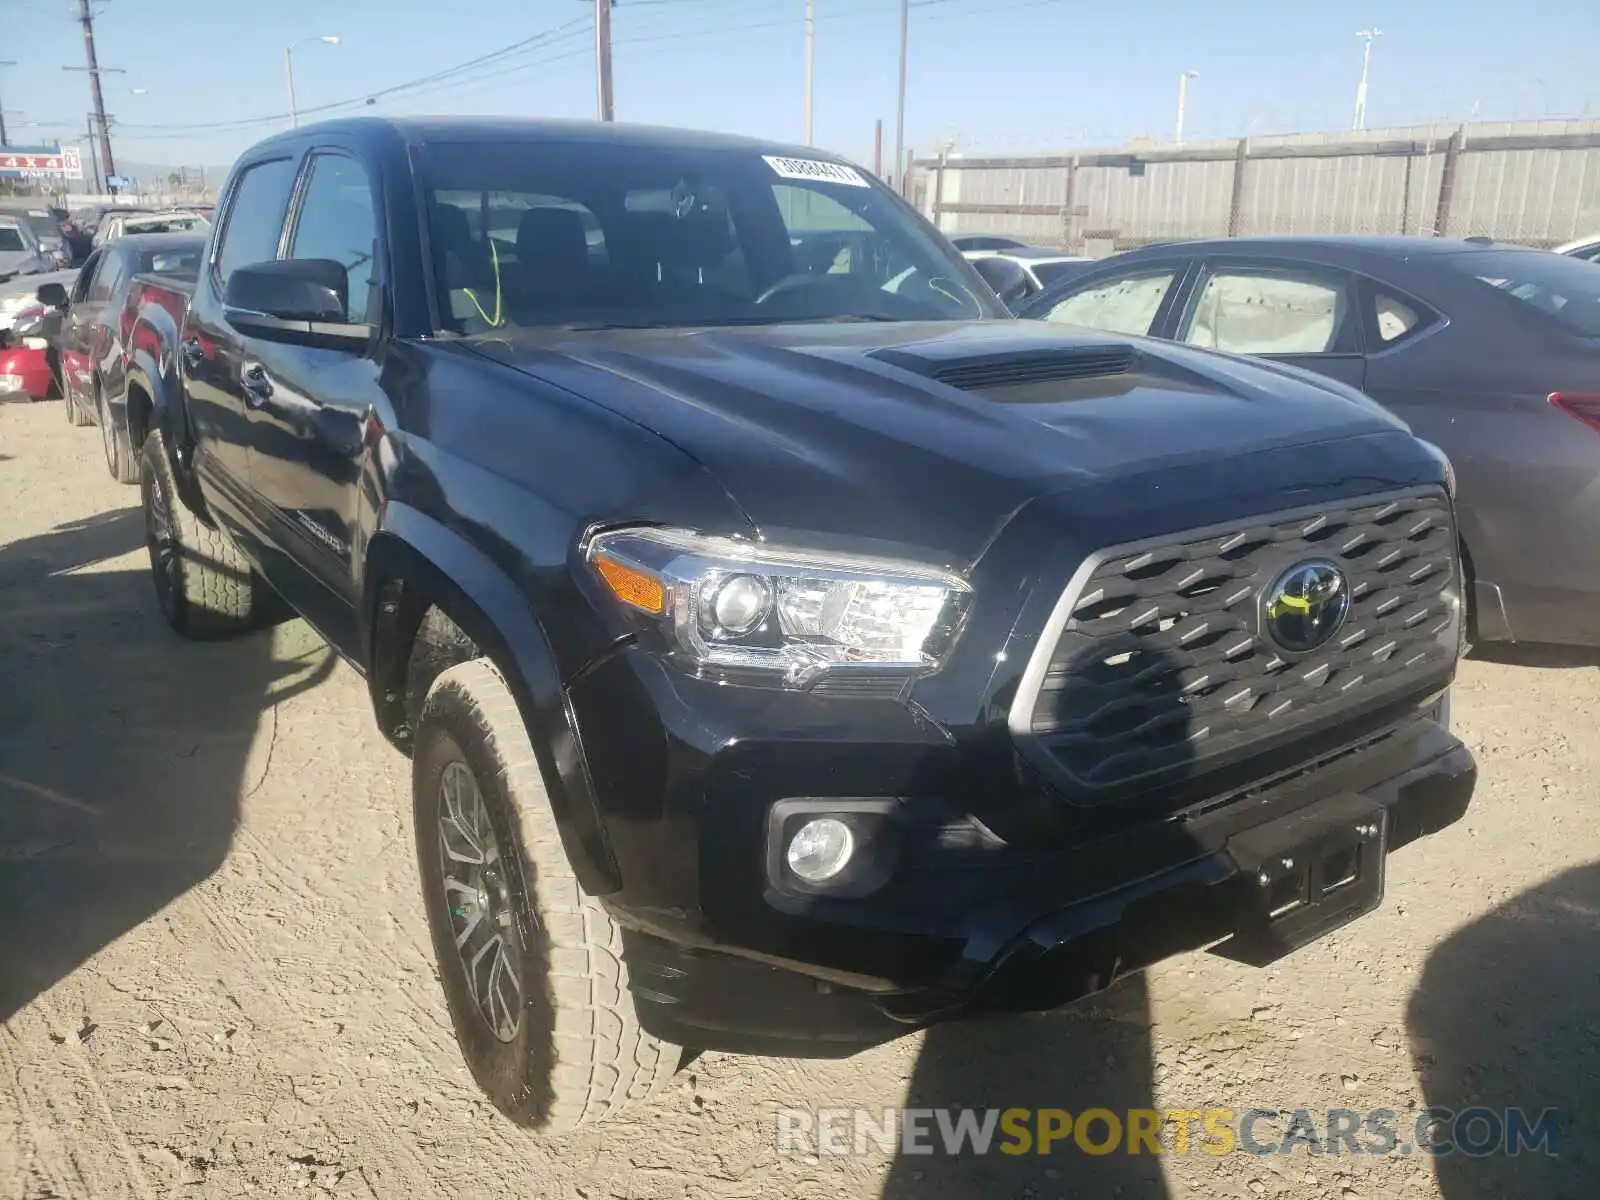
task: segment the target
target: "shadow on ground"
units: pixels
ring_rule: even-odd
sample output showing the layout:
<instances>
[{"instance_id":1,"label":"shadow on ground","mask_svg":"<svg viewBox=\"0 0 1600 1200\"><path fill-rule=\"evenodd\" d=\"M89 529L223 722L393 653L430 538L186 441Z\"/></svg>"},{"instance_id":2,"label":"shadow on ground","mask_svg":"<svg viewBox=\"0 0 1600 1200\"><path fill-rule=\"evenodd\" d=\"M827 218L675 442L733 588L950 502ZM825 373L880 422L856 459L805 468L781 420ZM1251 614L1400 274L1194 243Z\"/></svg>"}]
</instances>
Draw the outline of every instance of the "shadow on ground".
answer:
<instances>
[{"instance_id":1,"label":"shadow on ground","mask_svg":"<svg viewBox=\"0 0 1600 1200\"><path fill-rule=\"evenodd\" d=\"M1087 1200L1140 1200L1167 1196L1159 1154L1129 1151L1129 1112L1155 1109L1149 999L1144 976L1135 973L1078 1003L1038 1014L973 1019L931 1028L926 1034L906 1092L905 1107L931 1110L928 1155L908 1153L904 1138L883 1185L882 1200L1009 1200L1014 1197L1084 1196ZM1175 684L1178 665L1166 650L1131 637L1121 641L1088 641L1062 672L1068 680L1083 679L1084 687L1064 686L1049 701L1051 718L1065 731L1100 728L1109 683L1121 683L1129 703L1118 715L1144 730L1145 746L1162 745L1172 776L1179 779L1192 767L1191 710ZM1005 814L985 814L1020 853L1005 877L1010 899L1038 919L1120 882L1136 864L1115 857L1130 852L1110 836L1100 846L1122 869L1096 879L1096 867L1045 848L1070 844L1072 836L1044 821L1007 826ZM1067 978L1101 977L1112 968L1110 958L1088 967L1106 947L1092 937L1056 942L1045 926L1009 943L1017 956L995 973L1000 980L1017 967L999 990L1007 1005L1051 1003ZM1027 1110L1010 1130L1001 1123L987 1153L950 1152L936 1122L941 1111L948 1125L967 1109L972 1117ZM1121 914L1127 939L1117 942L1117 962L1124 965L1151 951L1150 938L1128 930L1166 931L1166 924L1135 904ZM1070 1116L1069 1132L1041 1151L1043 1109ZM1197 849L1177 830L1159 852L1175 863L1190 860ZM1085 1123L1082 1115L1097 1109L1106 1113ZM1026 1146L1016 1132L1025 1127L1032 1137Z\"/></svg>"},{"instance_id":2,"label":"shadow on ground","mask_svg":"<svg viewBox=\"0 0 1600 1200\"><path fill-rule=\"evenodd\" d=\"M315 684L331 670L331 657L319 652L315 661L275 661L271 634L257 633L225 643L188 644L171 635L159 616L143 553L142 518L127 508L0 547L0 836L0 1021L5 1020L125 932L143 923L216 870L228 851L237 819L246 763L262 712L274 701ZM136 549L141 555L112 570L104 565Z\"/></svg>"},{"instance_id":3,"label":"shadow on ground","mask_svg":"<svg viewBox=\"0 0 1600 1200\"><path fill-rule=\"evenodd\" d=\"M904 1102L909 1109L1062 1109L1075 1115L1094 1108L1108 1109L1124 1120L1129 1110L1155 1108L1153 1066L1149 1040L1149 1004L1144 977L1135 975L1070 1008L1032 1016L976 1020L933 1028L926 1036ZM882 1192L883 1200L1010 1200L1014 1197L1082 1196L1087 1200L1154 1200L1168 1196L1158 1156L1127 1153L1122 1145L1104 1156L1084 1153L1070 1137L1052 1146L1049 1154L1006 1155L997 1149L1005 1139L1000 1133L986 1155L946 1156L936 1129L930 1139L937 1152L926 1156L901 1153L893 1163ZM1104 1140L1107 1127L1091 1125L1096 1140Z\"/></svg>"},{"instance_id":4,"label":"shadow on ground","mask_svg":"<svg viewBox=\"0 0 1600 1200\"><path fill-rule=\"evenodd\" d=\"M1519 1106L1534 1126L1545 1109L1557 1109L1555 1158L1536 1150L1510 1156L1499 1150L1478 1158L1459 1151L1435 1159L1435 1169L1444 1200L1502 1200L1509 1197L1537 1197L1541 1200L1585 1200L1600 1192L1600 1146L1595 1142L1597 1103L1600 1099L1600 863L1569 871L1507 903L1452 936L1431 954L1409 1006L1408 1028L1427 1104L1461 1113L1477 1107L1496 1112ZM1479 1120L1456 1139L1474 1147L1486 1139L1491 1127Z\"/></svg>"}]
</instances>

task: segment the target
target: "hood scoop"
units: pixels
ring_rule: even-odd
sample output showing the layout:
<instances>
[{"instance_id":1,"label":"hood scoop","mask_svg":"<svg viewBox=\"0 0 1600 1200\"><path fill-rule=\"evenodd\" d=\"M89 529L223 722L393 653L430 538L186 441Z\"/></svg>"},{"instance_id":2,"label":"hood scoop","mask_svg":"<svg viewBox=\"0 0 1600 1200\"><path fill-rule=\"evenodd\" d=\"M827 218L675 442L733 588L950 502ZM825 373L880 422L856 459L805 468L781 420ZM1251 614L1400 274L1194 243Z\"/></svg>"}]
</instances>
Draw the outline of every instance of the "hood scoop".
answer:
<instances>
[{"instance_id":1,"label":"hood scoop","mask_svg":"<svg viewBox=\"0 0 1600 1200\"><path fill-rule=\"evenodd\" d=\"M1033 385L1105 378L1133 373L1139 365L1136 350L1123 342L1015 352L979 354L955 359L946 358L930 360L901 349L879 351L872 357L963 391L980 392Z\"/></svg>"}]
</instances>

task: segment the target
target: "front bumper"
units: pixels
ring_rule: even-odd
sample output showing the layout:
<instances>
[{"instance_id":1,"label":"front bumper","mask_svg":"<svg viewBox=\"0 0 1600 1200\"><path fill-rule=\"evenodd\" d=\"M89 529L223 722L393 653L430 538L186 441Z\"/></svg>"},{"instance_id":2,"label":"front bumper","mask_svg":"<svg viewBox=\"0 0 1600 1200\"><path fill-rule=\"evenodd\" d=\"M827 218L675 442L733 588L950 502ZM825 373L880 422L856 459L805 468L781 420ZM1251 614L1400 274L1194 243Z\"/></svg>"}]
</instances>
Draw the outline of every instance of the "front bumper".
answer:
<instances>
[{"instance_id":1,"label":"front bumper","mask_svg":"<svg viewBox=\"0 0 1600 1200\"><path fill-rule=\"evenodd\" d=\"M1382 814L1388 852L1451 824L1465 813L1475 786L1476 768L1469 751L1439 723L1422 714L1405 727L1294 776L1208 809L1126 831L1117 838L1063 853L1053 866L1057 889L1041 888L1024 874L1006 900L966 912L953 927L870 933L832 925L832 938L870 943L884 975L921 972L934 942L944 952L939 970L904 987L879 979L853 987L813 961L795 961L695 937L676 937L622 915L634 1000L645 1028L678 1044L734 1052L819 1057L844 1056L926 1025L973 1013L1041 1011L1069 1003L1171 955L1203 948L1258 964L1275 956L1240 938L1241 900L1256 887L1257 865L1241 852L1251 833L1288 820L1314 825L1324 817L1365 810ZM1086 895L1070 881L1095 860L1116 864L1119 884ZM1369 905L1381 899L1381 874Z\"/></svg>"}]
</instances>

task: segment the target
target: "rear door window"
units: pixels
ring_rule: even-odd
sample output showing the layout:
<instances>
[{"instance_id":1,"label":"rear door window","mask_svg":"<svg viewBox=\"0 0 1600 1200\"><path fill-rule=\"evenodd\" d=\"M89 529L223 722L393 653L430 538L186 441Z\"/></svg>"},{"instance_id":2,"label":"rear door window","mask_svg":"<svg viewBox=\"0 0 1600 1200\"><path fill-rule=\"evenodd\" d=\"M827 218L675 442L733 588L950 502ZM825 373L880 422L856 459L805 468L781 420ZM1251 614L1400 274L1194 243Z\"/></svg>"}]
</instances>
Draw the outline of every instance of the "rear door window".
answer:
<instances>
[{"instance_id":1,"label":"rear door window","mask_svg":"<svg viewBox=\"0 0 1600 1200\"><path fill-rule=\"evenodd\" d=\"M1342 272L1295 265L1259 266L1214 266L1207 273L1180 326L1178 338L1186 343L1232 353L1255 355L1355 353L1361 349L1355 280Z\"/></svg>"},{"instance_id":2,"label":"rear door window","mask_svg":"<svg viewBox=\"0 0 1600 1200\"><path fill-rule=\"evenodd\" d=\"M1127 272L1074 289L1048 309L1042 316L1048 321L1131 335L1146 335L1150 333L1163 304L1172 290L1179 271L1175 265Z\"/></svg>"}]
</instances>

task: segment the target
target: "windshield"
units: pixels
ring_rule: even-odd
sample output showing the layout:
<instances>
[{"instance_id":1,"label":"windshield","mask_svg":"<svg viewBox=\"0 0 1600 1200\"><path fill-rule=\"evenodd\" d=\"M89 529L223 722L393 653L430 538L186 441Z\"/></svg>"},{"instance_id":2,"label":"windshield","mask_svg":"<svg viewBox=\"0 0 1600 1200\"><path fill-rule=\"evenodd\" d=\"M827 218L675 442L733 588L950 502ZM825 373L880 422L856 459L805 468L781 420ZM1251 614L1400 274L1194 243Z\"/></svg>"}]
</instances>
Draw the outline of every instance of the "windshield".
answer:
<instances>
[{"instance_id":1,"label":"windshield","mask_svg":"<svg viewBox=\"0 0 1600 1200\"><path fill-rule=\"evenodd\" d=\"M442 325L467 335L505 327L711 325L830 320L947 320L1003 317L1008 315L969 266L889 191L852 167L744 150L538 143L493 146L437 144L421 148L419 160Z\"/></svg>"},{"instance_id":2,"label":"windshield","mask_svg":"<svg viewBox=\"0 0 1600 1200\"><path fill-rule=\"evenodd\" d=\"M1094 265L1092 261L1058 261L1032 264L1032 270L1041 283L1047 286L1076 273L1081 272Z\"/></svg>"},{"instance_id":3,"label":"windshield","mask_svg":"<svg viewBox=\"0 0 1600 1200\"><path fill-rule=\"evenodd\" d=\"M36 212L30 210L19 218L24 222L34 231L35 235L43 239L60 239L59 223L47 212Z\"/></svg>"},{"instance_id":4,"label":"windshield","mask_svg":"<svg viewBox=\"0 0 1600 1200\"><path fill-rule=\"evenodd\" d=\"M0 226L0 251L23 251L28 249L20 229L15 226Z\"/></svg>"},{"instance_id":5,"label":"windshield","mask_svg":"<svg viewBox=\"0 0 1600 1200\"><path fill-rule=\"evenodd\" d=\"M1530 251L1489 251L1452 255L1449 260L1458 269L1469 272L1480 281L1505 293L1546 314L1571 330L1585 337L1600 337L1600 265L1553 253Z\"/></svg>"}]
</instances>

